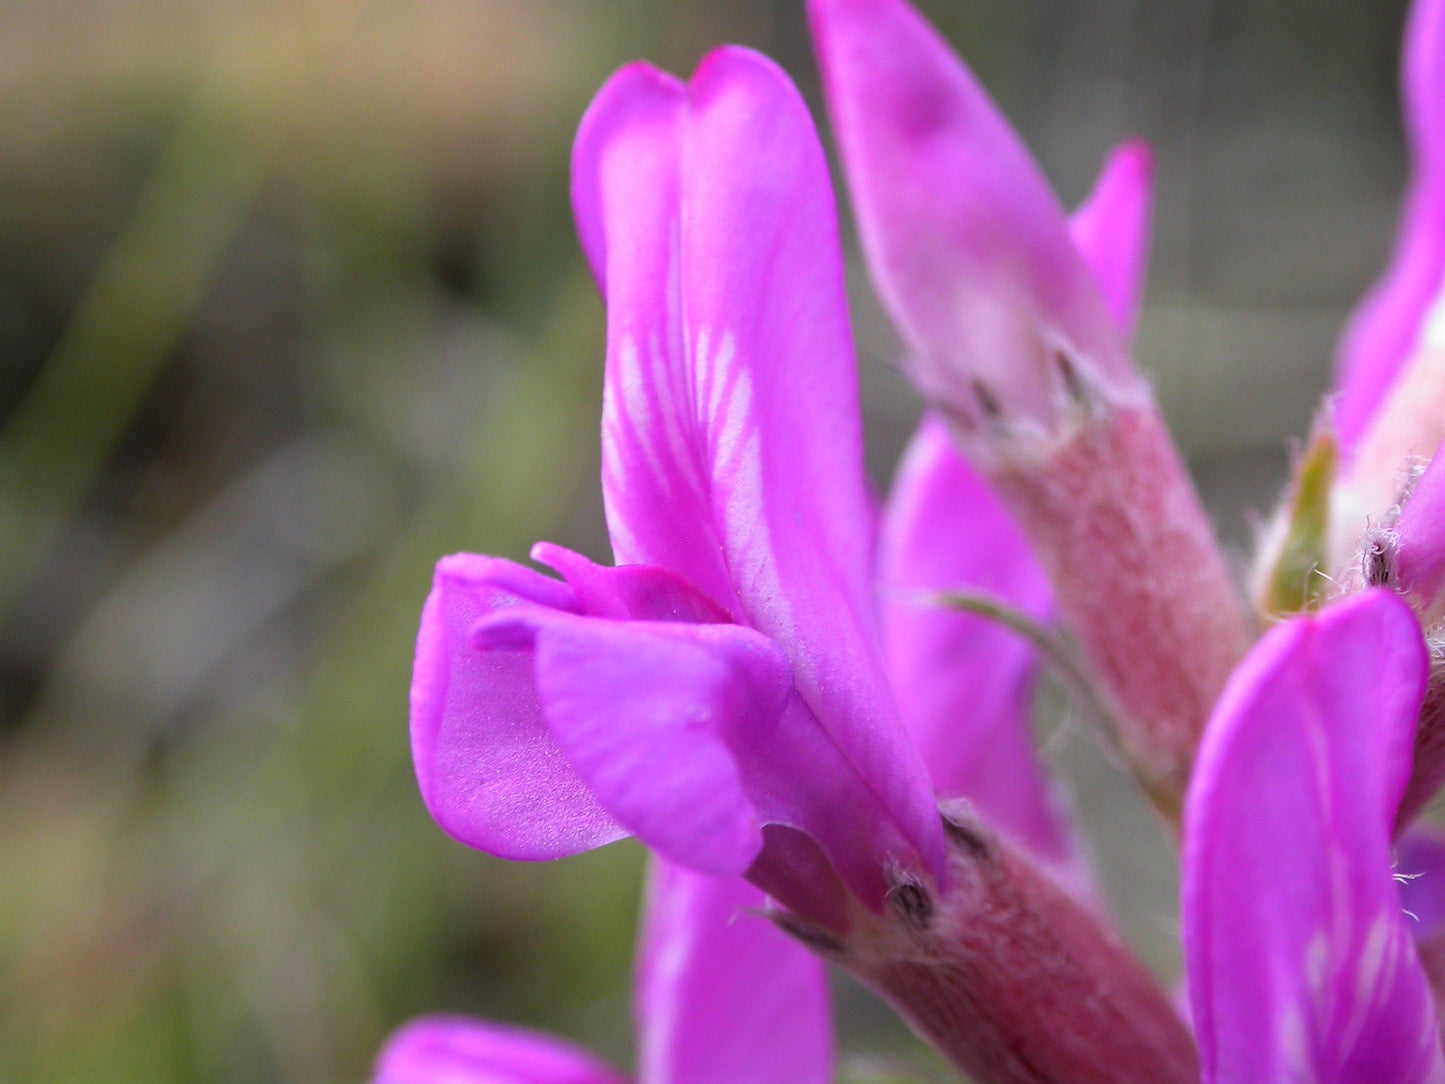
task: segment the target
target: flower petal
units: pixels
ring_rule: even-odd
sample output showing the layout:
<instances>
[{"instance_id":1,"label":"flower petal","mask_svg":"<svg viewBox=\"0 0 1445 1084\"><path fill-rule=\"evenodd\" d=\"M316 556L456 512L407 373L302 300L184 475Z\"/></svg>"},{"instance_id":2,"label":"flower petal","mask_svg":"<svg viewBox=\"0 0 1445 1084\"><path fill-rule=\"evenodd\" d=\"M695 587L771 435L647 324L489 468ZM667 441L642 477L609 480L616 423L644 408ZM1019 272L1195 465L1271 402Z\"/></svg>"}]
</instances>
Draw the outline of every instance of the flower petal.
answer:
<instances>
[{"instance_id":1,"label":"flower petal","mask_svg":"<svg viewBox=\"0 0 1445 1084\"><path fill-rule=\"evenodd\" d=\"M576 853L622 837L626 833L602 808L562 752L541 715L535 687L533 656L525 651L479 652L470 641L471 628L485 615L533 603L567 610L576 606L573 594L564 584L503 560L458 554L440 561L422 616L411 693L411 742L419 785L428 810L443 829L464 843L502 857L536 860Z\"/></svg>"},{"instance_id":2,"label":"flower petal","mask_svg":"<svg viewBox=\"0 0 1445 1084\"><path fill-rule=\"evenodd\" d=\"M878 655L871 583L873 514L864 483L856 382L834 206L824 156L799 94L770 60L729 47L708 56L687 88L635 67L623 70L601 93L583 122L574 153L574 199L582 235L607 292L609 338L603 426L604 495L616 558L669 568L697 586L738 620L775 640L787 654L799 693L867 787L849 800L869 803L934 873L941 873L942 834L924 769L897 718Z\"/></svg>"},{"instance_id":3,"label":"flower petal","mask_svg":"<svg viewBox=\"0 0 1445 1084\"><path fill-rule=\"evenodd\" d=\"M669 570L648 565L600 566L581 555L551 543L539 542L532 548L532 558L560 573L576 596L580 609L590 615L633 620L674 621L692 623L735 623L728 614L684 579Z\"/></svg>"},{"instance_id":4,"label":"flower petal","mask_svg":"<svg viewBox=\"0 0 1445 1084\"><path fill-rule=\"evenodd\" d=\"M836 901L798 878L816 876L811 854L793 871L795 854L768 851L748 870L760 844L759 825L775 824L800 830L821 844L833 869L862 900L881 900L888 885L884 872L891 856L908 846L868 800L869 787L793 688L786 658L774 642L743 626L608 620L520 606L495 613L475 626L471 641L479 650L536 650L540 710L572 765L617 822L668 859L707 873L747 873L790 907L826 925L848 924Z\"/></svg>"},{"instance_id":5,"label":"flower petal","mask_svg":"<svg viewBox=\"0 0 1445 1084\"><path fill-rule=\"evenodd\" d=\"M930 413L921 422L902 460L885 512L880 542L881 608L889 668L901 712L923 754L939 796L969 798L992 824L1052 867L1079 879L1079 863L1056 799L1034 753L1029 725L1036 662L1032 648L995 623L946 609L930 600L927 593L964 588L985 590L1041 621L1051 616L1052 604L1047 578L1008 510L960 453L941 418ZM1107 160L1090 198L1071 216L1070 230L1088 267L1099 278L1121 336L1132 338L1147 257L1152 157L1146 143L1136 141L1119 147Z\"/></svg>"},{"instance_id":6,"label":"flower petal","mask_svg":"<svg viewBox=\"0 0 1445 1084\"><path fill-rule=\"evenodd\" d=\"M1410 922L1420 960L1435 993L1437 1010L1445 997L1445 838L1437 828L1428 831L1416 828L1410 831L1399 841L1396 868L1402 903Z\"/></svg>"},{"instance_id":7,"label":"flower petal","mask_svg":"<svg viewBox=\"0 0 1445 1084\"><path fill-rule=\"evenodd\" d=\"M1062 208L1024 146L970 72L934 30L904 0L810 0L813 29L862 239L874 281L910 346L917 354L918 378L929 394L965 419L977 418L979 401L985 412L1026 419L1052 433L1061 422L1059 355L1104 385L1134 388L1136 383L1099 291L1069 236Z\"/></svg>"},{"instance_id":8,"label":"flower petal","mask_svg":"<svg viewBox=\"0 0 1445 1084\"><path fill-rule=\"evenodd\" d=\"M1394 585L1411 600L1427 626L1445 617L1445 457L1438 448L1430 463L1413 487L1393 528L1393 543L1396 566L1393 572Z\"/></svg>"},{"instance_id":9,"label":"flower petal","mask_svg":"<svg viewBox=\"0 0 1445 1084\"><path fill-rule=\"evenodd\" d=\"M664 862L654 862L641 940L637 988L639 1084L827 1084L832 1080L833 1047L827 981L823 965L811 952L779 931L761 914L766 902L762 892L740 879L707 877Z\"/></svg>"},{"instance_id":10,"label":"flower petal","mask_svg":"<svg viewBox=\"0 0 1445 1084\"><path fill-rule=\"evenodd\" d=\"M790 698L792 687L787 661L774 643L755 631L738 626L622 621L518 611L514 621L532 621L536 638L537 686L545 716L568 759L617 821L663 855L701 871L723 875L744 873L762 847L761 822L749 799L730 745L733 735L771 728Z\"/></svg>"},{"instance_id":11,"label":"flower petal","mask_svg":"<svg viewBox=\"0 0 1445 1084\"><path fill-rule=\"evenodd\" d=\"M643 322L629 330L630 334L666 331L665 318L673 314L653 311L648 298L667 296L673 254L667 245L656 244L674 231L679 207L678 174L685 89L680 80L644 62L638 60L622 67L598 92L581 122L573 150L571 199L581 245L603 293L620 301L626 295L632 303L618 306L621 314ZM646 198L612 199L608 191L646 193ZM611 269L617 270L616 282L611 281Z\"/></svg>"},{"instance_id":12,"label":"flower petal","mask_svg":"<svg viewBox=\"0 0 1445 1084\"><path fill-rule=\"evenodd\" d=\"M579 1049L554 1038L532 1031L457 1017L434 1016L414 1020L393 1035L378 1057L372 1084L626 1084L626 1079Z\"/></svg>"},{"instance_id":13,"label":"flower petal","mask_svg":"<svg viewBox=\"0 0 1445 1084\"><path fill-rule=\"evenodd\" d=\"M621 69L600 91L581 122L573 153L573 204L582 242L606 297L608 316L608 359L603 408L603 490L617 564L650 564L672 569L729 610L736 610L720 529L711 505L711 467L696 436L693 374L689 365L681 245L683 147L687 117L687 89L677 79L637 62Z\"/></svg>"},{"instance_id":14,"label":"flower petal","mask_svg":"<svg viewBox=\"0 0 1445 1084\"><path fill-rule=\"evenodd\" d=\"M1439 937L1445 933L1445 839L1437 829L1428 831L1416 828L1405 834L1399 842L1395 869L1400 879L1400 893L1403 909L1413 917L1412 931L1418 940Z\"/></svg>"},{"instance_id":15,"label":"flower petal","mask_svg":"<svg viewBox=\"0 0 1445 1084\"><path fill-rule=\"evenodd\" d=\"M1396 810L1409 773L1415 721L1428 667L1423 639L1409 607L1390 592L1369 591L1333 605L1317 617L1296 618L1273 629L1241 664L1219 701L1205 737L1186 805L1182 897L1185 947L1191 998L1206 1084L1327 1080L1339 1084L1445 1080L1435 1010L1392 876L1390 844Z\"/></svg>"},{"instance_id":16,"label":"flower petal","mask_svg":"<svg viewBox=\"0 0 1445 1084\"><path fill-rule=\"evenodd\" d=\"M413 695L413 732L418 778L433 817L457 839L500 856L527 859L560 857L634 833L665 855L705 871L742 872L757 855L762 823L806 832L828 856L820 870L816 850L774 843L748 873L796 911L825 926L847 927L838 876L863 900L881 900L889 885L883 871L911 846L891 819L879 818L871 787L795 690L787 659L775 643L750 628L721 623L721 610L674 573L648 566L602 567L557 546L541 543L534 552L566 573L567 584L501 560L460 554L442 561L424 616Z\"/></svg>"},{"instance_id":17,"label":"flower petal","mask_svg":"<svg viewBox=\"0 0 1445 1084\"><path fill-rule=\"evenodd\" d=\"M1055 868L1072 862L1068 836L1033 749L1029 720L1034 684L1034 652L1030 645L998 623L942 607L931 595L949 589L984 590L1042 621L1052 612L1050 587L1029 546L998 499L956 450L941 418L929 414L913 438L894 483L880 538L881 605L890 670L901 712L929 767L937 794L944 798L967 797L987 821Z\"/></svg>"},{"instance_id":18,"label":"flower petal","mask_svg":"<svg viewBox=\"0 0 1445 1084\"><path fill-rule=\"evenodd\" d=\"M1114 149L1104 163L1091 195L1072 213L1069 222L1070 235L1099 286L1119 334L1126 341L1132 341L1138 320L1149 253L1152 208L1153 154L1144 140L1132 140Z\"/></svg>"},{"instance_id":19,"label":"flower petal","mask_svg":"<svg viewBox=\"0 0 1445 1084\"><path fill-rule=\"evenodd\" d=\"M1406 27L1401 82L1403 112L1412 161L1412 175L1404 199L1390 265L1352 317L1344 333L1336 360L1337 403L1336 422L1342 449L1348 454L1358 443L1401 372L1420 347L1423 328L1434 307L1445 303L1445 0L1416 0Z\"/></svg>"}]
</instances>

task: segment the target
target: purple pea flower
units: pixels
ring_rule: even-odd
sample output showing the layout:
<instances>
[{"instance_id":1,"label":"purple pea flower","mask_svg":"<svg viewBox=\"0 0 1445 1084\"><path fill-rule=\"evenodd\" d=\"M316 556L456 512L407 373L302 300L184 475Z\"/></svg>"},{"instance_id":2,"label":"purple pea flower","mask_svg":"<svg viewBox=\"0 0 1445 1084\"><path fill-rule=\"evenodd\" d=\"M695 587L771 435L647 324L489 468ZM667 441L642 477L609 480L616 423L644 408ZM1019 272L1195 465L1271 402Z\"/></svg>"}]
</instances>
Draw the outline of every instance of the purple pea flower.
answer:
<instances>
[{"instance_id":1,"label":"purple pea flower","mask_svg":"<svg viewBox=\"0 0 1445 1084\"><path fill-rule=\"evenodd\" d=\"M1329 545L1324 560L1349 591L1371 584L1395 588L1411 602L1432 640L1432 676L1418 721L1412 775L1400 807L1397 828L1407 828L1445 783L1445 655L1440 646L1445 607L1445 468L1435 462L1445 431L1445 105L1445 1L1416 0L1406 24L1400 89L1412 168L1390 266L1351 319L1342 340L1337 363L1334 411L1342 468L1331 493Z\"/></svg>"},{"instance_id":2,"label":"purple pea flower","mask_svg":"<svg viewBox=\"0 0 1445 1084\"><path fill-rule=\"evenodd\" d=\"M874 281L912 351L915 378L958 442L1011 511L1046 572L1063 621L1079 641L1109 699L1120 745L1164 814L1175 820L1208 709L1249 642L1238 597L1202 510L1145 383L1131 366L1124 340L1138 292L1126 286L1130 256L1089 267L1046 180L978 82L929 25L902 0L809 0L813 29L863 246ZM1080 238L1087 247L1102 231L1116 234L1108 250L1126 254L1143 224L1105 199Z\"/></svg>"},{"instance_id":3,"label":"purple pea flower","mask_svg":"<svg viewBox=\"0 0 1445 1084\"><path fill-rule=\"evenodd\" d=\"M738 879L713 878L662 863L653 865L637 967L638 1084L828 1084L832 1079L832 1041L827 989L821 963L760 916L763 893ZM393 1036L378 1058L373 1084L626 1084L626 1079L585 1052L552 1037L498 1024L455 1017L430 1017L412 1022Z\"/></svg>"},{"instance_id":4,"label":"purple pea flower","mask_svg":"<svg viewBox=\"0 0 1445 1084\"><path fill-rule=\"evenodd\" d=\"M993 620L940 606L935 595L942 591L982 592L1041 623L1052 619L1053 600L1047 577L1009 511L960 452L940 414L926 413L902 458L884 514L879 547L880 603L888 668L902 716L921 751L939 796L967 798L986 821L1078 887L1086 880L1070 830L1035 755L1029 725L1034 692L1035 652L1022 639ZM1070 219L1070 231L1082 257L1098 282L1120 336L1131 340L1137 320L1148 250L1153 160L1147 146L1137 141L1123 145L1108 157L1092 194Z\"/></svg>"},{"instance_id":5,"label":"purple pea flower","mask_svg":"<svg viewBox=\"0 0 1445 1084\"><path fill-rule=\"evenodd\" d=\"M628 66L602 90L583 122L574 153L574 200L582 241L607 298L609 333L603 417L603 487L617 568L603 568L555 546L538 546L533 556L562 574L561 582L499 559L460 555L441 561L423 616L413 688L412 740L422 794L438 822L461 841L510 858L552 859L633 833L665 859L709 874L743 874L780 904L775 921L873 985L958 1063L993 1076L1036 1068L1055 1080L1189 1081L1196 1065L1192 1041L1155 983L1092 914L963 808L941 820L924 767L899 718L880 658L873 591L874 513L863 483L856 386L831 191L821 150L798 94L770 62L741 49L714 52L686 85L643 65Z\"/></svg>"},{"instance_id":6,"label":"purple pea flower","mask_svg":"<svg viewBox=\"0 0 1445 1084\"><path fill-rule=\"evenodd\" d=\"M442 561L423 622L413 694L413 737L422 792L438 821L462 841L515 858L553 858L634 833L668 859L699 870L745 875L782 905L776 921L872 984L961 1066L990 1082L1196 1080L1195 1049L1149 979L1096 922L970 812L934 817L923 771L884 682L870 595L871 514L860 477L852 362L827 182L807 117L778 71L746 51L723 50L686 87L641 65L626 69L599 96L578 137L574 194L583 241L609 301L609 355L604 417L604 486L617 569L544 545L533 551L562 581L495 559L461 555ZM1435 1003L1391 873L1390 840L1412 810L1406 782L1429 656L1408 607L1373 589L1278 627L1242 662L1210 717L1208 708L1243 646L1245 632L1216 551L1147 393L1126 361L1146 225L1141 151L1125 150L1069 231L1041 176L971 76L899 0L814 0L813 16L871 261L940 412L922 426L883 527L885 653L902 710L941 793L968 793L1006 835L1047 864L1066 864L1068 844L1021 734L1030 660L992 629L909 607L904 592L970 582L1044 616L1050 594L1010 518L1017 515L1119 713L1125 745L1164 811L1173 813L1205 732L1184 815L1184 939L1205 1081L1443 1079ZM1427 612L1436 596L1439 481L1428 471L1400 516L1389 581ZM526 1060L537 1040L471 1043L477 1033L419 1026L389 1051L384 1067L418 1057ZM1437 5L1412 21L1416 57L1440 37ZM983 650L1000 665L939 673L937 660ZM941 720L969 698L984 710L952 736ZM703 907L684 929L706 940L719 914ZM689 995L660 982L657 1004L686 1012ZM952 439L979 458L980 475L957 458Z\"/></svg>"},{"instance_id":7,"label":"purple pea flower","mask_svg":"<svg viewBox=\"0 0 1445 1084\"><path fill-rule=\"evenodd\" d=\"M1409 607L1391 592L1373 589L1329 606L1321 614L1290 619L1264 637L1234 674L1210 721L1186 804L1182 912L1188 980L1205 1084L1289 1084L1307 1081L1352 1084L1445 1081L1437 1008L1417 950L1392 867L1391 849L1398 808L1410 773L1415 724L1429 667L1423 637ZM1445 896L1439 883L1421 883L1414 892L1437 910Z\"/></svg>"},{"instance_id":8,"label":"purple pea flower","mask_svg":"<svg viewBox=\"0 0 1445 1084\"><path fill-rule=\"evenodd\" d=\"M1066 475L1077 487L1041 510L1017 473L1054 467L1049 458L1087 427L1141 408L1089 308L1085 281L1063 244L1057 209L1012 135L969 75L910 8L896 0L813 0L813 19L865 247L878 286L915 351L919 381L1020 519L1052 576L1063 609L1125 713L1125 727L1149 723L1149 688L1131 687L1111 665L1111 654L1143 628L1163 629L1158 657L1137 639L1135 662L1147 672L1162 657L1194 661L1188 635L1210 643L1211 622L1169 591L1199 586L1188 558L1212 551L1195 510L1177 500L1151 507L1151 489L1179 497L1178 475L1167 465L1141 478L1140 447L1095 462L1110 478L1112 506L1090 505L1087 476ZM1212 719L1185 815L1185 939L1207 1080L1437 1080L1441 1070L1435 1010L1391 874L1390 845L1397 825L1413 813L1406 790L1415 720L1424 687L1425 649L1409 610L1386 594L1371 593L1278 629L1240 666ZM1413 15L1408 79L1431 79L1433 110L1442 78L1439 10L1422 4ZM1416 524L1405 519L1405 537L1423 540L1411 566L1421 591L1434 589L1442 525L1430 487L1421 486ZM1107 601L1132 628L1111 628L1075 591L1091 572L1114 588L1111 563L1140 578L1153 600L1111 590ZM1155 524L1123 523L1153 545L1110 547L1068 530L1079 514L1155 517ZM1069 417L1071 388L1046 395L1049 351L1063 342L1071 377L1090 384L1090 417ZM1192 709L1208 708L1244 634L1219 634ZM1391 739L1366 748L1369 779L1355 778L1354 758L1379 713L1390 713ZM1167 783L1182 785L1203 724L1174 731L1178 770ZM1255 801L1238 777L1261 789L1282 783L1276 806ZM1145 731L1130 752L1171 736ZM1198 596L1218 602L1229 595L1206 584ZM1436 58L1423 77L1419 57L1432 49Z\"/></svg>"},{"instance_id":9,"label":"purple pea flower","mask_svg":"<svg viewBox=\"0 0 1445 1084\"><path fill-rule=\"evenodd\" d=\"M441 563L423 619L413 693L413 748L424 795L437 821L466 843L512 857L559 857L632 833L670 860L721 876L746 873L797 912L834 929L848 925L837 877L869 908L881 907L891 869L943 881L943 836L925 771L896 714L877 649L871 576L873 514L863 480L853 356L826 165L802 103L778 68L751 52L726 48L709 56L688 86L640 63L623 69L599 94L582 122L574 154L574 200L582 242L607 297L609 325L603 416L603 490L618 569L603 569L553 546L534 553L563 574L565 584L494 559L460 556Z\"/></svg>"}]
</instances>

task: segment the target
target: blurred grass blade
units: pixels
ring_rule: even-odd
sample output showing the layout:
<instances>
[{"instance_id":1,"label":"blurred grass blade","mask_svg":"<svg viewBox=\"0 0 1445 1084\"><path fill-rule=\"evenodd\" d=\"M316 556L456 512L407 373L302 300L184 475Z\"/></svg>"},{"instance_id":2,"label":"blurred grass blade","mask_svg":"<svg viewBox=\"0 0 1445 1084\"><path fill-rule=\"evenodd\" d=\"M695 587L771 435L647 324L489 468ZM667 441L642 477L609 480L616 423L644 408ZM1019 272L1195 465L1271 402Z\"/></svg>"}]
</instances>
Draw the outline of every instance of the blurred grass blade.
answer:
<instances>
[{"instance_id":1,"label":"blurred grass blade","mask_svg":"<svg viewBox=\"0 0 1445 1084\"><path fill-rule=\"evenodd\" d=\"M285 135L279 90L287 81L271 77L284 50L264 49L251 35L235 34L218 49L88 293L0 437L0 621L39 568L105 462L134 419L200 301L216 267L238 233Z\"/></svg>"}]
</instances>

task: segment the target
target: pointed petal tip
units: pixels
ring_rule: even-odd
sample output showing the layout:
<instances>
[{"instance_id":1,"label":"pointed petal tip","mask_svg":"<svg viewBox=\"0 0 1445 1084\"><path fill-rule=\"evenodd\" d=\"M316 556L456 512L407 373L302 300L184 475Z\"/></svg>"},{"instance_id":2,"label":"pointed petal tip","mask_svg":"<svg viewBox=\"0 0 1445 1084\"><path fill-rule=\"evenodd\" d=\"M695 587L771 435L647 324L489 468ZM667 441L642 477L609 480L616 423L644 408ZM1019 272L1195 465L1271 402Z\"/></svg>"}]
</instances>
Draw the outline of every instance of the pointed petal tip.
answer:
<instances>
[{"instance_id":1,"label":"pointed petal tip","mask_svg":"<svg viewBox=\"0 0 1445 1084\"><path fill-rule=\"evenodd\" d=\"M1059 199L1025 145L974 74L922 15L901 0L832 0L812 4L813 26L829 107L853 198L859 233L878 291L915 355L916 380L955 417L979 421L1001 409L1051 433L1063 424L1056 357L1062 349L1103 386L1123 396L1139 387L1103 298L1071 238ZM977 389L981 384L992 394L981 404Z\"/></svg>"},{"instance_id":2,"label":"pointed petal tip","mask_svg":"<svg viewBox=\"0 0 1445 1084\"><path fill-rule=\"evenodd\" d=\"M1138 319L1148 264L1152 217L1154 162L1152 147L1140 137L1116 146L1106 158L1092 191L1070 218L1070 232L1082 258L1093 275L1122 339L1132 340Z\"/></svg>"},{"instance_id":3,"label":"pointed petal tip","mask_svg":"<svg viewBox=\"0 0 1445 1084\"><path fill-rule=\"evenodd\" d=\"M554 543L544 540L537 540L528 551L529 560L560 572L551 558L558 557L565 559L564 555L568 555L574 552Z\"/></svg>"},{"instance_id":4,"label":"pointed petal tip","mask_svg":"<svg viewBox=\"0 0 1445 1084\"><path fill-rule=\"evenodd\" d=\"M538 541L529 552L529 558L534 562L552 570L560 576L575 593L579 590L578 583L590 579L589 573L597 572L610 573L614 568L598 565L582 554L557 544L546 541ZM587 612L593 612L583 601L583 609Z\"/></svg>"},{"instance_id":5,"label":"pointed petal tip","mask_svg":"<svg viewBox=\"0 0 1445 1084\"><path fill-rule=\"evenodd\" d=\"M1401 90L1405 105L1405 118L1410 134L1417 163L1433 170L1445 169L1445 0L1415 0L1406 23L1401 64Z\"/></svg>"},{"instance_id":6,"label":"pointed petal tip","mask_svg":"<svg viewBox=\"0 0 1445 1084\"><path fill-rule=\"evenodd\" d=\"M1429 314L1445 299L1445 0L1415 0L1406 23L1401 69L1402 110L1411 162L1411 173L1395 235L1390 263L1348 319L1335 354L1335 384L1340 393L1339 410L1343 451L1348 456L1373 433L1378 418L1391 429L1396 423L1380 417L1408 372L1415 368Z\"/></svg>"},{"instance_id":7,"label":"pointed petal tip","mask_svg":"<svg viewBox=\"0 0 1445 1084\"><path fill-rule=\"evenodd\" d=\"M1119 162L1122 168L1127 168L1142 182L1146 183L1152 180L1156 167L1155 154L1152 144L1143 136L1135 136L1122 141L1111 153L1110 158Z\"/></svg>"}]
</instances>

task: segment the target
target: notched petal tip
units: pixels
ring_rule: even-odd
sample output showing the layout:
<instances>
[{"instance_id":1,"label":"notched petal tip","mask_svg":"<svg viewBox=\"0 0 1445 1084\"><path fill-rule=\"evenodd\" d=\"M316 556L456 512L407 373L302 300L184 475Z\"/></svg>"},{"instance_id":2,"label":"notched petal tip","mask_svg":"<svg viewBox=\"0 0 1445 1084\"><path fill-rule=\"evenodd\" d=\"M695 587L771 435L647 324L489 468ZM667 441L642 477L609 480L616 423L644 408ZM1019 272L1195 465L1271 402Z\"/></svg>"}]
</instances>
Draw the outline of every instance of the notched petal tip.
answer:
<instances>
[{"instance_id":1,"label":"notched petal tip","mask_svg":"<svg viewBox=\"0 0 1445 1084\"><path fill-rule=\"evenodd\" d=\"M779 93L792 98L797 93L790 78L776 61L764 54L744 46L729 44L714 48L701 59L687 87L690 98L694 104L701 104L718 93L745 92L750 83L757 87L765 99L774 101Z\"/></svg>"},{"instance_id":2,"label":"notched petal tip","mask_svg":"<svg viewBox=\"0 0 1445 1084\"><path fill-rule=\"evenodd\" d=\"M825 156L802 98L771 60L731 47L708 56L686 89L631 94L627 109L599 102L578 139L574 191L582 236L606 236L605 262L609 344L603 420L603 488L614 552L620 563L669 568L728 611L733 619L777 641L794 667L798 697L864 786L845 801L868 810L858 820L896 821L917 853L941 869L939 836L924 768L899 725L876 652L871 579L873 512L864 481L855 371L836 215ZM891 832L882 828L848 844L862 850ZM808 403L810 425L796 425L798 403Z\"/></svg>"},{"instance_id":3,"label":"notched petal tip","mask_svg":"<svg viewBox=\"0 0 1445 1084\"><path fill-rule=\"evenodd\" d=\"M644 61L636 60L624 65L604 84L583 115L573 147L571 197L580 242L600 289L607 294L607 218L603 188L609 157L625 146L646 156L674 154L679 120L685 93L682 81Z\"/></svg>"}]
</instances>

